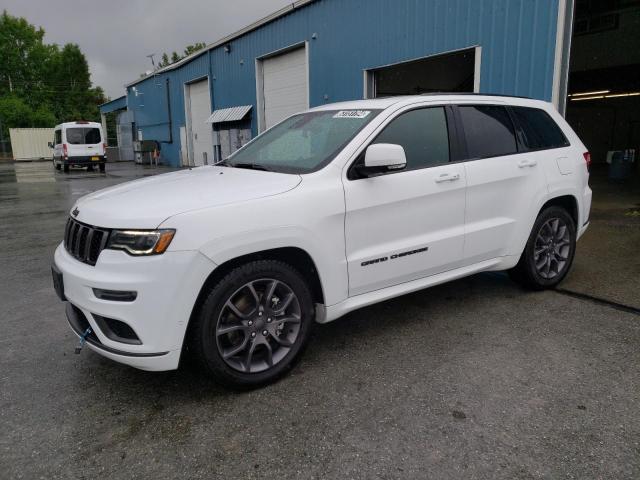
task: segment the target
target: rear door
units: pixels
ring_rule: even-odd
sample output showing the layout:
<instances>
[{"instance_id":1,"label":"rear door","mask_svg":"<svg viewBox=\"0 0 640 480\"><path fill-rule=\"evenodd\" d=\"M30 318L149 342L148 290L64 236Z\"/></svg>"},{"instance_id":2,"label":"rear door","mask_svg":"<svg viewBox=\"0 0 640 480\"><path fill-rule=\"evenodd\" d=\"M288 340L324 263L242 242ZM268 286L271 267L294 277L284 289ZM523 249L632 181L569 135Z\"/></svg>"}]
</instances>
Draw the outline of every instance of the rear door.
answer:
<instances>
[{"instance_id":1,"label":"rear door","mask_svg":"<svg viewBox=\"0 0 640 480\"><path fill-rule=\"evenodd\" d=\"M102 140L101 129L97 126L85 125L80 124L68 127L65 131L68 153L69 157L85 157L98 156L102 155Z\"/></svg>"},{"instance_id":2,"label":"rear door","mask_svg":"<svg viewBox=\"0 0 640 480\"><path fill-rule=\"evenodd\" d=\"M346 206L345 232L350 296L356 295L421 278L458 267L463 254L465 193L466 177L463 163L453 163L449 132L454 117L447 115L447 107L441 106L409 110L400 114L390 121L372 142L398 144L404 148L407 159L407 169L369 178L361 178L353 175L354 165L344 183ZM365 154L361 154L355 164L362 162Z\"/></svg>"},{"instance_id":3,"label":"rear door","mask_svg":"<svg viewBox=\"0 0 640 480\"><path fill-rule=\"evenodd\" d=\"M464 133L463 137L466 148L466 160L464 164L467 178L467 189L465 223L466 231L464 253L465 263L470 264L501 256L519 254L520 246L529 234L531 217L548 190L543 168L535 155L524 153L519 148L511 115L505 105L473 104L462 104L457 107L458 126Z\"/></svg>"}]
</instances>

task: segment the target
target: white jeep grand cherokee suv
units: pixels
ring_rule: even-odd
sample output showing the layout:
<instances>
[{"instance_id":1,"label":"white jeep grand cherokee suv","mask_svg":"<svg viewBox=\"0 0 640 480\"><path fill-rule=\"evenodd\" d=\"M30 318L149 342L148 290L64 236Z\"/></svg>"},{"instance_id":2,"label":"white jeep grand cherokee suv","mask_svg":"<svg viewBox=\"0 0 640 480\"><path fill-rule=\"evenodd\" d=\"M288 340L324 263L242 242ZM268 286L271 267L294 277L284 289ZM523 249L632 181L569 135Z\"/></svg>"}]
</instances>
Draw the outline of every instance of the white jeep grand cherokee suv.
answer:
<instances>
[{"instance_id":1,"label":"white jeep grand cherokee suv","mask_svg":"<svg viewBox=\"0 0 640 480\"><path fill-rule=\"evenodd\" d=\"M578 239L587 228L592 194L588 184L590 156L577 136L550 104L529 99L478 95L429 95L358 101L322 106L290 117L261 135L220 165L189 169L126 183L85 196L72 208L63 243L56 249L53 267L54 284L60 297L68 302L66 312L72 329L91 349L111 359L145 370L176 370L183 351L188 351L220 382L237 387L252 387L272 381L289 369L304 347L314 322L327 323L355 309L482 271L509 271L519 282L536 289L555 287L570 269Z\"/></svg>"}]
</instances>

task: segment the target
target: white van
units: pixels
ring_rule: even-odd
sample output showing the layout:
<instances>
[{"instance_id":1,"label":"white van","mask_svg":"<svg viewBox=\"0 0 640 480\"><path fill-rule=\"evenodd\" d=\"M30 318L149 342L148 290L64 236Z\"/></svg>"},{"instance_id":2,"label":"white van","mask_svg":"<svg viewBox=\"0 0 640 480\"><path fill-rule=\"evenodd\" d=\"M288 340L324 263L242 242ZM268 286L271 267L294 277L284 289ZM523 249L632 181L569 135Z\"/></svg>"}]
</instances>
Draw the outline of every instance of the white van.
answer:
<instances>
[{"instance_id":1,"label":"white van","mask_svg":"<svg viewBox=\"0 0 640 480\"><path fill-rule=\"evenodd\" d=\"M54 128L54 141L49 143L49 147L53 149L53 162L55 169L69 171L70 166L78 166L87 167L89 171L93 170L94 166L98 164L100 172L105 172L106 154L106 139L100 123L84 121L62 123Z\"/></svg>"}]
</instances>

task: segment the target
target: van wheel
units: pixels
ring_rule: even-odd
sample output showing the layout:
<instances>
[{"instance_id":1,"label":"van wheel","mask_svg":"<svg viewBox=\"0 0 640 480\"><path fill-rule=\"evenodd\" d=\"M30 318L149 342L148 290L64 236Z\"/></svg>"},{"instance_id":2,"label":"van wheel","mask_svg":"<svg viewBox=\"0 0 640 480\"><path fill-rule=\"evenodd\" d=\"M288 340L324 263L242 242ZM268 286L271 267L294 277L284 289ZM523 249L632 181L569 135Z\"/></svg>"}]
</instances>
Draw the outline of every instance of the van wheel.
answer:
<instances>
[{"instance_id":1,"label":"van wheel","mask_svg":"<svg viewBox=\"0 0 640 480\"><path fill-rule=\"evenodd\" d=\"M56 170L60 171L62 167L62 166L54 161L54 166Z\"/></svg>"},{"instance_id":2,"label":"van wheel","mask_svg":"<svg viewBox=\"0 0 640 480\"><path fill-rule=\"evenodd\" d=\"M105 173L106 167L107 166L103 163L99 165L99 170L101 173Z\"/></svg>"},{"instance_id":3,"label":"van wheel","mask_svg":"<svg viewBox=\"0 0 640 480\"><path fill-rule=\"evenodd\" d=\"M572 218L564 208L553 206L546 209L538 216L519 262L509 273L512 279L526 287L538 290L552 288L559 284L567 274L572 264L575 253L576 241L576 227Z\"/></svg>"},{"instance_id":4,"label":"van wheel","mask_svg":"<svg viewBox=\"0 0 640 480\"><path fill-rule=\"evenodd\" d=\"M299 357L307 343L313 323L314 308L310 291L304 278L288 264L273 260L259 260L236 268L215 285L205 296L189 330L187 347L205 371L222 384L234 388L245 389L258 387L275 381L288 371Z\"/></svg>"},{"instance_id":5,"label":"van wheel","mask_svg":"<svg viewBox=\"0 0 640 480\"><path fill-rule=\"evenodd\" d=\"M93 172L94 170L94 169L93 165L89 165L87 168L88 173L89 172Z\"/></svg>"},{"instance_id":6,"label":"van wheel","mask_svg":"<svg viewBox=\"0 0 640 480\"><path fill-rule=\"evenodd\" d=\"M68 173L70 168L69 165L64 165L63 168L64 173Z\"/></svg>"}]
</instances>

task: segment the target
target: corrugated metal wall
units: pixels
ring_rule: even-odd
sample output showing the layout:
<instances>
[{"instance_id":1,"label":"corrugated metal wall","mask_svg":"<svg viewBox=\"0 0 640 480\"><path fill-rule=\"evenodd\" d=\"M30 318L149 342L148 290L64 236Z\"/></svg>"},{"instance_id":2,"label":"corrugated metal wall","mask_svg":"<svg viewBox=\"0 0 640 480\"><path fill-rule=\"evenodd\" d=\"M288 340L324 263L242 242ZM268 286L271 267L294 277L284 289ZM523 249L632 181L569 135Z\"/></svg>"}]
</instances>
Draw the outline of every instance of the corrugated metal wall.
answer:
<instances>
[{"instance_id":1,"label":"corrugated metal wall","mask_svg":"<svg viewBox=\"0 0 640 480\"><path fill-rule=\"evenodd\" d=\"M13 158L16 160L25 160L52 159L53 155L53 151L49 148L48 143L54 140L54 128L18 128L16 129L9 129Z\"/></svg>"},{"instance_id":2,"label":"corrugated metal wall","mask_svg":"<svg viewBox=\"0 0 640 480\"><path fill-rule=\"evenodd\" d=\"M206 75L211 75L212 109L254 104L253 129L256 134L256 96L255 59L291 45L307 41L309 46L310 106L363 97L363 71L384 65L478 45L482 47L480 90L485 93L502 93L551 100L558 5L558 0L319 0L231 41L231 52L227 54L221 46L174 70L137 83L138 97L128 88L128 106L134 111L137 126L143 130L145 139L168 140L168 124L165 83L169 77L173 123L173 145L163 145L163 154L176 166L179 160L179 127L185 125L184 110L184 83Z\"/></svg>"},{"instance_id":3,"label":"corrugated metal wall","mask_svg":"<svg viewBox=\"0 0 640 480\"><path fill-rule=\"evenodd\" d=\"M185 127L185 108L184 85L195 80L200 79L209 75L209 67L208 52L177 69L151 77L135 85L135 91L131 87L127 89L128 108L134 111L134 117L136 129L142 130L144 140L156 140L161 142L161 150L162 158L174 166L179 166L180 150L180 127ZM172 137L169 132L169 110L167 106L167 79L171 106Z\"/></svg>"}]
</instances>

